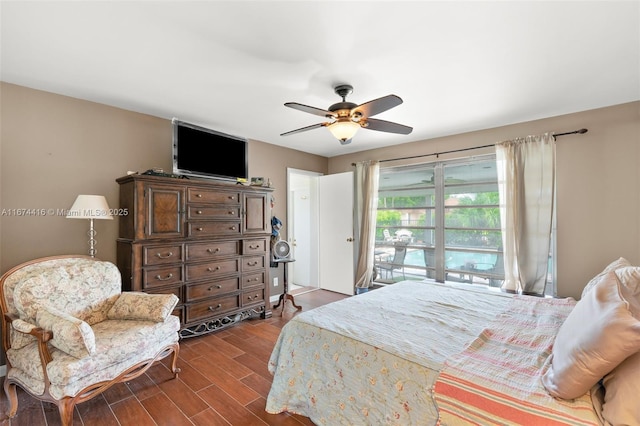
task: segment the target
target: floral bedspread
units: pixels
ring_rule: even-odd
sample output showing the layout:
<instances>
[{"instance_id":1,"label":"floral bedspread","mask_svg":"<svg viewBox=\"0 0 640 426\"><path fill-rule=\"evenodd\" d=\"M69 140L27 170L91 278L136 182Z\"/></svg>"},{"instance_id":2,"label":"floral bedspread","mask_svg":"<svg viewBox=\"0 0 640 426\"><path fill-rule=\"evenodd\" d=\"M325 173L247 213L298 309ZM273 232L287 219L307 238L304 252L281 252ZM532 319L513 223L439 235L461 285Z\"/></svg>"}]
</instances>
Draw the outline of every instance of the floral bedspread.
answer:
<instances>
[{"instance_id":1,"label":"floral bedspread","mask_svg":"<svg viewBox=\"0 0 640 426\"><path fill-rule=\"evenodd\" d=\"M512 297L503 294L471 291L444 284L405 281L301 313L284 326L269 361L269 370L274 376L266 407L266 412L275 413L286 411L307 416L316 424L337 425L434 425L438 418L437 409L432 397L432 387L446 359L459 352L483 330L495 316L506 308Z\"/></svg>"}]
</instances>

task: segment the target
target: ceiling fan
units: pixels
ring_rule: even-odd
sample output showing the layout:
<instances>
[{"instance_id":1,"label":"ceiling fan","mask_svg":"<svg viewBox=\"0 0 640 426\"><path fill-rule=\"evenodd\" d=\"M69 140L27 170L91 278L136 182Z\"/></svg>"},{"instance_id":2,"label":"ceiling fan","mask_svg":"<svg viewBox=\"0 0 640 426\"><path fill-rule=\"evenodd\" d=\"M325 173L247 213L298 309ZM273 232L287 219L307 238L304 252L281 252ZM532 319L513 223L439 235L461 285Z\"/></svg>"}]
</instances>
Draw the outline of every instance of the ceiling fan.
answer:
<instances>
[{"instance_id":1,"label":"ceiling fan","mask_svg":"<svg viewBox=\"0 0 640 426\"><path fill-rule=\"evenodd\" d=\"M334 91L342 98L342 102L335 103L326 110L293 102L288 102L283 105L291 108L332 119L332 121L320 123L283 133L280 136L286 136L326 126L342 145L349 144L359 128L406 135L412 132L412 127L407 126L383 120L375 119L371 117L399 105L403 102L401 98L395 95L388 95L359 105L346 101L346 96L353 92L353 86L344 84L336 86Z\"/></svg>"}]
</instances>

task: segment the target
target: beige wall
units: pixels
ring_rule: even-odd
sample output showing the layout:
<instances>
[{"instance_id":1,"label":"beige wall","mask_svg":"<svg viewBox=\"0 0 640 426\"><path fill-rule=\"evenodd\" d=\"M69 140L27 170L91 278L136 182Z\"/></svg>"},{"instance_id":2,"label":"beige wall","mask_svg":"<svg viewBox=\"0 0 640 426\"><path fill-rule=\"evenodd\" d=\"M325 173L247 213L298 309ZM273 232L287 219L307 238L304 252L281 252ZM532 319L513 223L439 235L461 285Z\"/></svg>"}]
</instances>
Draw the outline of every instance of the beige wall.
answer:
<instances>
[{"instance_id":1,"label":"beige wall","mask_svg":"<svg viewBox=\"0 0 640 426\"><path fill-rule=\"evenodd\" d=\"M420 155L485 145L522 136L547 132L560 133L587 127L588 134L564 136L557 139L557 226L558 295L578 298L586 282L613 260L621 256L640 266L640 131L640 102L626 104L480 131L334 157L329 160L329 174L353 169L350 163L366 160L383 160ZM426 158L382 163L381 167L409 163L434 161L434 156ZM441 155L442 159L492 152L491 148L454 154Z\"/></svg>"}]
</instances>

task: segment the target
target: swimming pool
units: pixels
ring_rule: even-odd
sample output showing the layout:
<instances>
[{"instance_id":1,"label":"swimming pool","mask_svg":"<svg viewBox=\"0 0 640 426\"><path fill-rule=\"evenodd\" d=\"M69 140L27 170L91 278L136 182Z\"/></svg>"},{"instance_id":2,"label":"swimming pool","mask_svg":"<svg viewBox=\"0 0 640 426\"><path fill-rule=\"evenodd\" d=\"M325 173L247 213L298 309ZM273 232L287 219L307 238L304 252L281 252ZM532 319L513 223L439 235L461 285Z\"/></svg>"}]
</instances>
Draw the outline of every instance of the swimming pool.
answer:
<instances>
[{"instance_id":1,"label":"swimming pool","mask_svg":"<svg viewBox=\"0 0 640 426\"><path fill-rule=\"evenodd\" d=\"M497 254L489 253L473 253L454 251L445 251L446 265L449 268L459 268L468 263L472 263L476 265L481 269L488 269L495 265L497 258ZM404 262L405 266L414 266L425 267L424 251L420 249L408 249Z\"/></svg>"}]
</instances>

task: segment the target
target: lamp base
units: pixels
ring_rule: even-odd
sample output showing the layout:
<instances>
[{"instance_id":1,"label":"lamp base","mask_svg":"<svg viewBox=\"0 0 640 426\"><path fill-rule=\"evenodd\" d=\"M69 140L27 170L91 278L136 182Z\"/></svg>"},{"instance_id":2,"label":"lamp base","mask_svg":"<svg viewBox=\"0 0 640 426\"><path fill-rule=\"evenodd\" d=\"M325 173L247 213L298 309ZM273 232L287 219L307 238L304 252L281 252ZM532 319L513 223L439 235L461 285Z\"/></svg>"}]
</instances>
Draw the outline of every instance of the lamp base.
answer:
<instances>
[{"instance_id":1,"label":"lamp base","mask_svg":"<svg viewBox=\"0 0 640 426\"><path fill-rule=\"evenodd\" d=\"M88 234L89 238L88 245L89 243L89 251L88 253L90 257L95 257L95 256L97 252L96 245L97 241L95 237L97 233L94 228L94 220L95 219L91 218L89 219L90 223L90 228L87 234Z\"/></svg>"}]
</instances>

